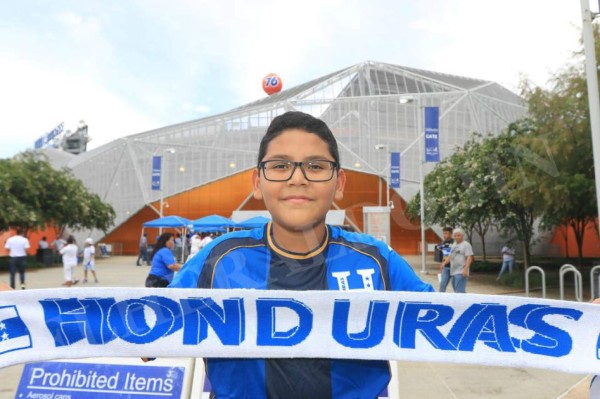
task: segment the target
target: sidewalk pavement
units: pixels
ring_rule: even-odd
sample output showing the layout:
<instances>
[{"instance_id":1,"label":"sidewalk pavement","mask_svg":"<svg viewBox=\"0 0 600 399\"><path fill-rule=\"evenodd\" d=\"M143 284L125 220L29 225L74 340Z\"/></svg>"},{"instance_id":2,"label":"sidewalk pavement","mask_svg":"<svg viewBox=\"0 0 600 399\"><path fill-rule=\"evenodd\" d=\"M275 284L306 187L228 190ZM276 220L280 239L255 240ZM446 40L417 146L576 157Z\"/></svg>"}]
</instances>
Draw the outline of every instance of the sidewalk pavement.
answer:
<instances>
[{"instance_id":1,"label":"sidewalk pavement","mask_svg":"<svg viewBox=\"0 0 600 399\"><path fill-rule=\"evenodd\" d=\"M398 362L401 398L472 399L486 398L503 399L548 399L552 398L571 399L581 399L588 398L589 377L536 369L491 367L487 366L437 363ZM130 287L142 287L149 269L147 266L135 267L135 256L99 258L95 264L100 284L88 283L77 286ZM60 287L63 281L62 266L27 271L27 288L32 289ZM23 365L0 369L0 399L13 399L20 379ZM492 277L475 275L470 280L467 287L468 292L486 294L507 294L507 290L496 284ZM437 288L437 266L432 263L428 264L427 274L420 274L421 257L416 256L405 257L422 279ZM77 278L82 279L82 267L77 267ZM0 280L8 282L8 274L0 274Z\"/></svg>"}]
</instances>

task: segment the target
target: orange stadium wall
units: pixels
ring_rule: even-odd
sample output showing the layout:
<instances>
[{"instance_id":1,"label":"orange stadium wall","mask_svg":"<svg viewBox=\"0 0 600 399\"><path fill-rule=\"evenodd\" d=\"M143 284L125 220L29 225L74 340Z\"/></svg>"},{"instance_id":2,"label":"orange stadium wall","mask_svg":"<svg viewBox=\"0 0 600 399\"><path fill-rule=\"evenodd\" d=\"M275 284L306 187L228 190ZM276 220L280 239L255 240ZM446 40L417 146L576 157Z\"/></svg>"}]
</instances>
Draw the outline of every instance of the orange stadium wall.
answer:
<instances>
[{"instance_id":1,"label":"orange stadium wall","mask_svg":"<svg viewBox=\"0 0 600 399\"><path fill-rule=\"evenodd\" d=\"M264 203L248 197L252 191L251 175L253 171L246 171L190 190L165 199L167 205L164 209L164 214L182 216L192 220L211 214L217 214L229 217L234 210L265 210ZM362 230L363 226L363 206L379 206L379 177L361 172L347 171L347 182L344 194L344 199L336 203L339 208L346 210L347 217ZM415 254L419 253L420 232L419 225L410 223L404 215L406 203L392 191L390 191L391 199L395 205L391 213L391 246L402 254ZM105 237L102 241L108 243L122 243L124 254L137 254L143 223L158 217L157 213L150 206L146 206ZM439 242L439 237L432 231L427 229L426 240L430 243ZM154 242L159 229L146 229L149 242ZM382 181L382 201L385 202L387 185ZM158 209L159 202L151 204ZM246 202L240 209L240 204Z\"/></svg>"},{"instance_id":2,"label":"orange stadium wall","mask_svg":"<svg viewBox=\"0 0 600 399\"><path fill-rule=\"evenodd\" d=\"M29 255L35 255L39 246L38 244L41 238L45 236L50 247L56 237L56 233L54 229L48 228L44 230L33 230L28 232L27 237L29 239L30 245L28 252ZM5 249L6 240L15 234L14 229L9 231L0 233L0 256L8 256L8 250Z\"/></svg>"},{"instance_id":3,"label":"orange stadium wall","mask_svg":"<svg viewBox=\"0 0 600 399\"><path fill-rule=\"evenodd\" d=\"M566 241L563 233L565 230L564 226L559 228L556 228L552 236L551 244L560 248L561 256L566 257L578 257L578 252L577 245L572 228L568 228L567 240ZM591 223L586 226L582 250L583 257L588 258L600 258L600 239L592 223Z\"/></svg>"}]
</instances>

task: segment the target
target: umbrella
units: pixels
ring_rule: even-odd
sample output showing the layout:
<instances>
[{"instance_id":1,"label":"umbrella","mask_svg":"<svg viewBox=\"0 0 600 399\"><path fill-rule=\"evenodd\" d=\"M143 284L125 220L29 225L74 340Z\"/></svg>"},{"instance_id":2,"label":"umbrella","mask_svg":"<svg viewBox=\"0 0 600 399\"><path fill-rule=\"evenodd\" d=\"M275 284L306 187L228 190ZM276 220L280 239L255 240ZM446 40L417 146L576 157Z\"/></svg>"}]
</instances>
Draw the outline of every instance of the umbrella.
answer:
<instances>
[{"instance_id":1,"label":"umbrella","mask_svg":"<svg viewBox=\"0 0 600 399\"><path fill-rule=\"evenodd\" d=\"M145 227L168 228L186 227L190 222L188 219L179 216L172 215L160 218L146 222L142 225Z\"/></svg>"},{"instance_id":2,"label":"umbrella","mask_svg":"<svg viewBox=\"0 0 600 399\"><path fill-rule=\"evenodd\" d=\"M256 216L243 221L236 224L236 227L247 228L251 229L252 228L258 228L262 227L266 224L271 221L270 219L262 216Z\"/></svg>"},{"instance_id":3,"label":"umbrella","mask_svg":"<svg viewBox=\"0 0 600 399\"><path fill-rule=\"evenodd\" d=\"M232 220L218 215L211 215L209 216L203 217L195 220L191 222L195 229L196 230L200 230L208 228L222 228L235 227L236 223Z\"/></svg>"}]
</instances>

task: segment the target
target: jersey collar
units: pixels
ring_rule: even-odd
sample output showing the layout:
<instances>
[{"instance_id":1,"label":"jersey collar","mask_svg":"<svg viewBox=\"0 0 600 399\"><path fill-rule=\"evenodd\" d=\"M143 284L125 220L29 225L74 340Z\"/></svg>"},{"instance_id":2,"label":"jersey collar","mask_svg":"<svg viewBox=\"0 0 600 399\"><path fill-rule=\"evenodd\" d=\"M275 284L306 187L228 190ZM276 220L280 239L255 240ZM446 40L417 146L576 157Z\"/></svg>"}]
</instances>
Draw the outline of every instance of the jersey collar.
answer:
<instances>
[{"instance_id":1,"label":"jersey collar","mask_svg":"<svg viewBox=\"0 0 600 399\"><path fill-rule=\"evenodd\" d=\"M288 251L278 246L274 240L272 236L272 228L273 230L272 222L269 222L266 228L266 232L267 240L269 248L278 254L285 257L293 259L308 259L313 257L323 252L327 245L329 241L330 233L328 224L326 226L326 233L322 242L318 247L311 251L306 253L299 253Z\"/></svg>"}]
</instances>

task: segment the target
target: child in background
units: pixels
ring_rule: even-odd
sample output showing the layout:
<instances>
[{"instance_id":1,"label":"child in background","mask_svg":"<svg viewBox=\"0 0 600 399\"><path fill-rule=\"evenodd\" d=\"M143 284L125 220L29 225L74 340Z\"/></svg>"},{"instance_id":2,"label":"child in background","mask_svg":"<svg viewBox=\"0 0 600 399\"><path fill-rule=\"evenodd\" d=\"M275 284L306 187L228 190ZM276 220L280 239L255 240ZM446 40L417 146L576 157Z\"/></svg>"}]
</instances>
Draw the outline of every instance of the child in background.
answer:
<instances>
[{"instance_id":1,"label":"child in background","mask_svg":"<svg viewBox=\"0 0 600 399\"><path fill-rule=\"evenodd\" d=\"M98 283L98 280L95 269L95 249L93 244L93 240L90 238L85 239L85 246L83 252L84 277L83 284L88 282L87 275L88 277L88 271L91 271L92 274L96 283Z\"/></svg>"}]
</instances>

